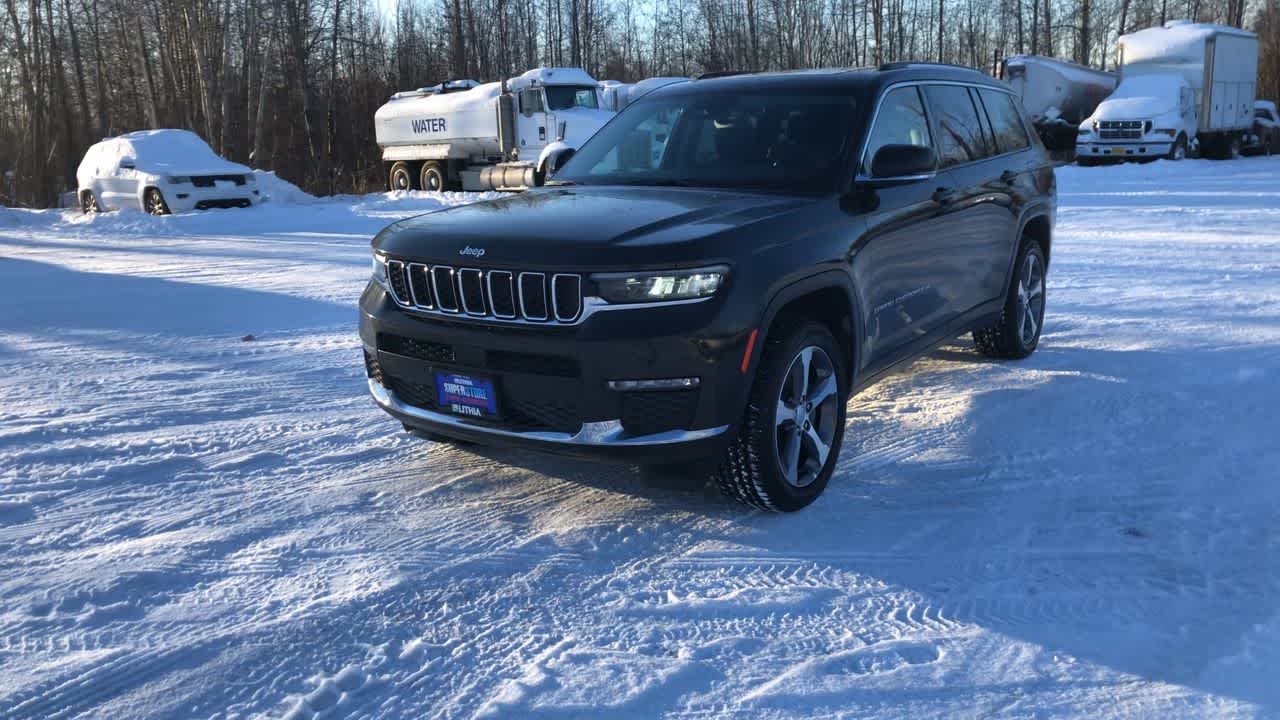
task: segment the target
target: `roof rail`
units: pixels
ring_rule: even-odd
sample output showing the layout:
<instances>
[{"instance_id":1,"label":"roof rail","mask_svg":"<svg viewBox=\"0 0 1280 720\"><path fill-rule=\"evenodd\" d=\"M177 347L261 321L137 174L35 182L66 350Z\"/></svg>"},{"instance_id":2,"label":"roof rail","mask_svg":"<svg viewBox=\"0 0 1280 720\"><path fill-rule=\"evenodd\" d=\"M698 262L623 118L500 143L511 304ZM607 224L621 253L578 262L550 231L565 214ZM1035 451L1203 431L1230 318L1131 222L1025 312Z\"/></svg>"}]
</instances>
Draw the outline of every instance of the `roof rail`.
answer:
<instances>
[{"instance_id":1,"label":"roof rail","mask_svg":"<svg viewBox=\"0 0 1280 720\"><path fill-rule=\"evenodd\" d=\"M962 65L951 63L934 62L924 61L898 61L881 64L877 70L884 71L906 69L913 67L939 67L968 70L976 71L974 68Z\"/></svg>"},{"instance_id":2,"label":"roof rail","mask_svg":"<svg viewBox=\"0 0 1280 720\"><path fill-rule=\"evenodd\" d=\"M713 79L723 77L727 77L746 74L752 74L756 72L751 70L728 70L726 71L720 71L708 72L697 75L692 79L696 80Z\"/></svg>"}]
</instances>

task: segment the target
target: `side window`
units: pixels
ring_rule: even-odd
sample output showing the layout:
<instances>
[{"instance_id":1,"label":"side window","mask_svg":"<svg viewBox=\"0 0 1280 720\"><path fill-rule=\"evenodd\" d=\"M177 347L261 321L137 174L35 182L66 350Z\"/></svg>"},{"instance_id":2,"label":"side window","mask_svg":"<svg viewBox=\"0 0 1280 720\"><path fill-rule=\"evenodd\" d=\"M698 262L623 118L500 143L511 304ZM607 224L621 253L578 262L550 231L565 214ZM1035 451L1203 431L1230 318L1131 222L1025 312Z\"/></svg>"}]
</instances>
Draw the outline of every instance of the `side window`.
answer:
<instances>
[{"instance_id":1,"label":"side window","mask_svg":"<svg viewBox=\"0 0 1280 720\"><path fill-rule=\"evenodd\" d=\"M934 117L937 134L937 143L941 168L981 159L989 155L983 128L976 109L966 87L955 85L931 85L925 87L925 94Z\"/></svg>"},{"instance_id":2,"label":"side window","mask_svg":"<svg viewBox=\"0 0 1280 720\"><path fill-rule=\"evenodd\" d=\"M869 174L871 163L877 151L886 145L897 144L932 146L932 139L927 117L917 87L910 86L892 89L884 95L873 127L869 135L861 167L861 174Z\"/></svg>"},{"instance_id":3,"label":"side window","mask_svg":"<svg viewBox=\"0 0 1280 720\"><path fill-rule=\"evenodd\" d=\"M538 89L534 88L522 91L520 97L521 113L528 115L543 111L542 92Z\"/></svg>"},{"instance_id":4,"label":"side window","mask_svg":"<svg viewBox=\"0 0 1280 720\"><path fill-rule=\"evenodd\" d=\"M1026 128L1013 98L1010 94L988 89L977 90L991 123L999 153L1012 152L1028 148L1030 143Z\"/></svg>"}]
</instances>

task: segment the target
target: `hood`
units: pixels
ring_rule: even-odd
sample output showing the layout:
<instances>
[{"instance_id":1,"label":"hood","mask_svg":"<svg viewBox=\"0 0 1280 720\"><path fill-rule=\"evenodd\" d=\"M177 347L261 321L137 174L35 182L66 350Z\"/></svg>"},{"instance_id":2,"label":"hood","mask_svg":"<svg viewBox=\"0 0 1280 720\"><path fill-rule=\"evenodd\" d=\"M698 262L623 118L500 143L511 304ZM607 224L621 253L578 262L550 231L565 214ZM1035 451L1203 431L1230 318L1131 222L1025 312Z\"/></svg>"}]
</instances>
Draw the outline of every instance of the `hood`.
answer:
<instances>
[{"instance_id":1,"label":"hood","mask_svg":"<svg viewBox=\"0 0 1280 720\"><path fill-rule=\"evenodd\" d=\"M794 197L692 188L601 187L541 188L490 201L459 206L394 223L374 238L374 248L402 258L458 264L481 263L486 266L555 270L598 270L704 262L725 257L731 249L725 244L744 241L737 231L778 219L815 202L813 197Z\"/></svg>"},{"instance_id":2,"label":"hood","mask_svg":"<svg viewBox=\"0 0 1280 720\"><path fill-rule=\"evenodd\" d=\"M1137 75L1124 79L1112 95L1102 102L1093 114L1093 120L1136 120L1153 118L1161 115L1178 112L1181 90L1187 83L1181 76L1170 74Z\"/></svg>"}]
</instances>

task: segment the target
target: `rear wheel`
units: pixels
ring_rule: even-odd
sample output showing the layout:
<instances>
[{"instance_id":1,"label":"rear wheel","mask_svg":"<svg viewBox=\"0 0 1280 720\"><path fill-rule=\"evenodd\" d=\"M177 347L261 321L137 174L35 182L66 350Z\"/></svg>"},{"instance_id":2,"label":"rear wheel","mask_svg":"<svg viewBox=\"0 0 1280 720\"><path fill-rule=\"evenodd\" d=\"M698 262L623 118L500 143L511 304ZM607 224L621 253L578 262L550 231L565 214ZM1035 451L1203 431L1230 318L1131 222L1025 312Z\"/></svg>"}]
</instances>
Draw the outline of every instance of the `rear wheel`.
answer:
<instances>
[{"instance_id":1,"label":"rear wheel","mask_svg":"<svg viewBox=\"0 0 1280 720\"><path fill-rule=\"evenodd\" d=\"M101 212L101 208L92 190L85 190L81 196L81 209L84 214L98 213Z\"/></svg>"},{"instance_id":2,"label":"rear wheel","mask_svg":"<svg viewBox=\"0 0 1280 720\"><path fill-rule=\"evenodd\" d=\"M389 174L389 189L392 191L406 191L416 189L414 185L414 175L408 163L403 161L399 161L392 164Z\"/></svg>"},{"instance_id":3,"label":"rear wheel","mask_svg":"<svg viewBox=\"0 0 1280 720\"><path fill-rule=\"evenodd\" d=\"M144 209L149 214L157 216L166 215L170 212L162 194L157 188L149 188L144 195Z\"/></svg>"},{"instance_id":4,"label":"rear wheel","mask_svg":"<svg viewBox=\"0 0 1280 720\"><path fill-rule=\"evenodd\" d=\"M1238 159L1241 155L1241 150L1242 146L1240 137L1237 135L1233 135L1228 141L1225 154L1223 159Z\"/></svg>"},{"instance_id":5,"label":"rear wheel","mask_svg":"<svg viewBox=\"0 0 1280 720\"><path fill-rule=\"evenodd\" d=\"M830 330L824 324L813 322L777 323L782 330L778 339L770 340L763 352L741 426L714 475L722 492L752 506L771 511L796 511L808 505L823 492L832 474L843 439L847 392L844 359Z\"/></svg>"},{"instance_id":6,"label":"rear wheel","mask_svg":"<svg viewBox=\"0 0 1280 720\"><path fill-rule=\"evenodd\" d=\"M973 337L978 351L988 357L1007 359L1019 359L1027 357L1036 349L1041 333L1045 309L1045 294L1046 264L1043 250L1038 242L1026 241L1020 251L1015 267L1015 276L1012 280L1001 316L997 322L991 326L973 331Z\"/></svg>"},{"instance_id":7,"label":"rear wheel","mask_svg":"<svg viewBox=\"0 0 1280 720\"><path fill-rule=\"evenodd\" d=\"M447 180L444 165L436 161L430 161L423 164L420 177L420 185L421 189L429 191L441 191L446 189Z\"/></svg>"}]
</instances>

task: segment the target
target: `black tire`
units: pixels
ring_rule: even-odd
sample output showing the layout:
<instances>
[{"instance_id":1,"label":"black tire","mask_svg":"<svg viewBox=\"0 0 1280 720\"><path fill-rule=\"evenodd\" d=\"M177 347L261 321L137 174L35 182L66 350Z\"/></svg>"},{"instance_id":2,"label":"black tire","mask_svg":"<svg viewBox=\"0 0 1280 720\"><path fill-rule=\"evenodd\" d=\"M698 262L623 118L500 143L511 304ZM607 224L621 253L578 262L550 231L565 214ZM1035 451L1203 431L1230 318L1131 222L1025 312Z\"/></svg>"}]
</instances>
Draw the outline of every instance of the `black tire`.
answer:
<instances>
[{"instance_id":1,"label":"black tire","mask_svg":"<svg viewBox=\"0 0 1280 720\"><path fill-rule=\"evenodd\" d=\"M1239 135L1232 135L1225 145L1225 151L1222 159L1238 159L1241 155L1242 143Z\"/></svg>"},{"instance_id":2,"label":"black tire","mask_svg":"<svg viewBox=\"0 0 1280 720\"><path fill-rule=\"evenodd\" d=\"M394 162L389 170L388 181L388 187L390 191L404 190L405 191L418 189L416 185L417 179L409 163L402 161Z\"/></svg>"},{"instance_id":3,"label":"black tire","mask_svg":"<svg viewBox=\"0 0 1280 720\"><path fill-rule=\"evenodd\" d=\"M157 216L168 215L170 211L160 190L156 188L148 188L144 194L144 210L149 214Z\"/></svg>"},{"instance_id":4,"label":"black tire","mask_svg":"<svg viewBox=\"0 0 1280 720\"><path fill-rule=\"evenodd\" d=\"M85 190L81 195L81 209L84 214L102 213L102 209L96 197L92 190Z\"/></svg>"},{"instance_id":5,"label":"black tire","mask_svg":"<svg viewBox=\"0 0 1280 720\"><path fill-rule=\"evenodd\" d=\"M1174 161L1179 161L1185 159L1187 155L1187 140L1185 135L1180 133L1171 148L1167 157L1167 159Z\"/></svg>"},{"instance_id":6,"label":"black tire","mask_svg":"<svg viewBox=\"0 0 1280 720\"><path fill-rule=\"evenodd\" d=\"M985 356L1002 359L1022 359L1033 353L1038 345L1044 319L1047 271L1047 265L1042 247L1038 242L1024 240L1016 260L1006 300L999 320L991 326L973 331L973 337L977 350ZM1037 272L1028 271L1029 262L1034 262ZM1028 299L1025 309L1022 300L1025 293Z\"/></svg>"},{"instance_id":7,"label":"black tire","mask_svg":"<svg viewBox=\"0 0 1280 720\"><path fill-rule=\"evenodd\" d=\"M846 359L829 328L820 323L789 318L774 322L779 333L769 340L763 350L743 418L737 432L713 476L723 493L749 505L773 512L795 512L811 503L824 491L833 471L842 444L846 411L848 377ZM831 389L826 378L834 378L834 394L829 393L810 411L803 395L792 406L797 415L778 419L779 411L801 373L792 371L805 351L820 350L829 362L830 375L821 375L817 353L811 352L810 374L806 376L805 387L813 380L817 394ZM783 465L781 436L788 447L795 441L795 460L791 472L798 482L788 481ZM829 433L830 439L824 462L819 463L814 437ZM805 418L803 429L797 424L802 412Z\"/></svg>"},{"instance_id":8,"label":"black tire","mask_svg":"<svg viewBox=\"0 0 1280 720\"><path fill-rule=\"evenodd\" d=\"M448 189L448 182L445 167L442 163L435 161L428 161L422 165L420 176L420 188L425 191L442 191Z\"/></svg>"},{"instance_id":9,"label":"black tire","mask_svg":"<svg viewBox=\"0 0 1280 720\"><path fill-rule=\"evenodd\" d=\"M1095 158L1087 156L1078 156L1076 160L1077 164L1083 167L1091 167L1099 165L1100 161Z\"/></svg>"}]
</instances>

